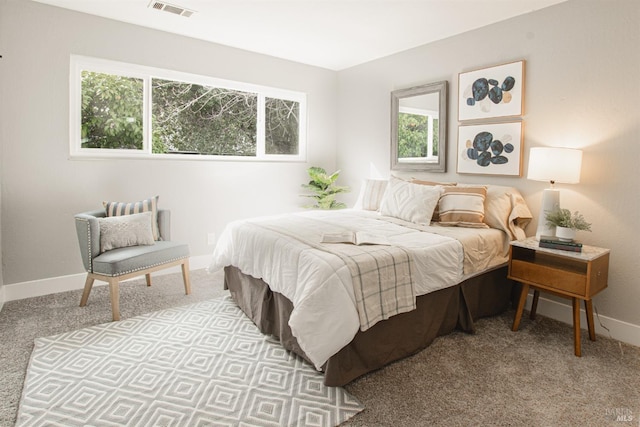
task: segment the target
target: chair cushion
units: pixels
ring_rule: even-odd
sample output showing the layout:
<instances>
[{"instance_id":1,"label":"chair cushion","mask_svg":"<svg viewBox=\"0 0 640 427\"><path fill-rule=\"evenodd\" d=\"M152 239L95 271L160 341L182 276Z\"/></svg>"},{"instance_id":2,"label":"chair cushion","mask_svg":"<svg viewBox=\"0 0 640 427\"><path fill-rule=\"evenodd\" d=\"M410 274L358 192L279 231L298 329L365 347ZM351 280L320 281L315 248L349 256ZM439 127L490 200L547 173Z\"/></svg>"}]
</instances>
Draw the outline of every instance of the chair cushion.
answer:
<instances>
[{"instance_id":1,"label":"chair cushion","mask_svg":"<svg viewBox=\"0 0 640 427\"><path fill-rule=\"evenodd\" d=\"M118 276L149 268L180 259L185 258L189 256L189 248L187 244L165 241L156 241L153 245L145 246L136 246L114 249L101 254L93 259L93 273L109 276Z\"/></svg>"}]
</instances>

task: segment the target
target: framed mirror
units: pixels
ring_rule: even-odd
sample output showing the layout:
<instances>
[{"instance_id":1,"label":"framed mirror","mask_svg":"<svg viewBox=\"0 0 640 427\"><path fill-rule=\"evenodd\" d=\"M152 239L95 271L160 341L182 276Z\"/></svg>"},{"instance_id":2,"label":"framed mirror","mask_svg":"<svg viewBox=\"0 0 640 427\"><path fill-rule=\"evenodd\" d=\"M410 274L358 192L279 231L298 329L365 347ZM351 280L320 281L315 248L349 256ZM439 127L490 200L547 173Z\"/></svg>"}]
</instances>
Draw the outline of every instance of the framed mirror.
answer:
<instances>
[{"instance_id":1,"label":"framed mirror","mask_svg":"<svg viewBox=\"0 0 640 427\"><path fill-rule=\"evenodd\" d=\"M446 172L447 132L448 84L446 80L405 89L394 90L391 94L391 170L397 170L440 172Z\"/></svg>"}]
</instances>

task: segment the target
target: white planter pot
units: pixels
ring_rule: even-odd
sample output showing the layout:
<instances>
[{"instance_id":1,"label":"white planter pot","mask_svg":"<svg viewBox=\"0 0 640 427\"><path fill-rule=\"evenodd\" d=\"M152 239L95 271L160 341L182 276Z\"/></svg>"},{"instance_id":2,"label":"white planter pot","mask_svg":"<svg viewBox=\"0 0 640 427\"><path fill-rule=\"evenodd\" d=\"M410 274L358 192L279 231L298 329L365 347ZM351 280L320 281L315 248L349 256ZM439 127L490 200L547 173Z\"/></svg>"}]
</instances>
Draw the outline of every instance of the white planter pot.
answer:
<instances>
[{"instance_id":1,"label":"white planter pot","mask_svg":"<svg viewBox=\"0 0 640 427\"><path fill-rule=\"evenodd\" d=\"M571 241L575 238L576 234L576 230L570 228L556 226L556 236L559 240L564 241Z\"/></svg>"}]
</instances>

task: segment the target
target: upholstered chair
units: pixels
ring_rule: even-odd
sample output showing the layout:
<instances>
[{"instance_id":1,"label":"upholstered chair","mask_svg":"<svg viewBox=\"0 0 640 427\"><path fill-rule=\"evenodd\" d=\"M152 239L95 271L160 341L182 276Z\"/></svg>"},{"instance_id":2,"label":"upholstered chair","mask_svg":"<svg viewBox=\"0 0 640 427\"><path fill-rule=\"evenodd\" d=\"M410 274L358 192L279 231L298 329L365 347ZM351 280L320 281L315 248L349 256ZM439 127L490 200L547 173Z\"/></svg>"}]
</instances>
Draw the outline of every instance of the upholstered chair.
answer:
<instances>
[{"instance_id":1,"label":"upholstered chair","mask_svg":"<svg viewBox=\"0 0 640 427\"><path fill-rule=\"evenodd\" d=\"M170 210L157 209L157 229L153 229L157 236L157 240L150 237L143 244L131 245L132 240L125 237L127 246L118 247L118 242L109 242L105 240L109 220L100 220L107 217L105 209L100 209L75 215L75 222L82 260L85 268L88 272L80 305L85 307L95 279L109 283L113 320L120 320L119 301L119 285L121 281L145 274L147 286L151 286L151 273L156 271L174 266L181 265L186 295L190 294L189 261L189 248L187 244L178 243L170 241ZM113 220L121 222L110 227L112 231L115 226L116 231L122 235L122 230L133 227L125 222L137 219L132 215L125 215ZM151 219L151 212L146 218ZM101 226L103 234L101 237Z\"/></svg>"}]
</instances>

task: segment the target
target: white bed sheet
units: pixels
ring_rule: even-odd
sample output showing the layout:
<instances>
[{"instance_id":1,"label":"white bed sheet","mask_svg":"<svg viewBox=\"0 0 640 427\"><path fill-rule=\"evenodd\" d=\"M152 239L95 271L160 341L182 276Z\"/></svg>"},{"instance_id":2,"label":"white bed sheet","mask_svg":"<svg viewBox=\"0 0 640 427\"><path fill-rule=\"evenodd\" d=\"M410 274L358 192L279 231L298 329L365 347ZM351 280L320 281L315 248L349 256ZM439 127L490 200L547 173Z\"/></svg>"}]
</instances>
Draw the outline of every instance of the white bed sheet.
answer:
<instances>
[{"instance_id":1,"label":"white bed sheet","mask_svg":"<svg viewBox=\"0 0 640 427\"><path fill-rule=\"evenodd\" d=\"M416 270L414 277L414 288L417 296L455 285L478 271L464 273L465 247L474 248L473 252L485 253L491 260L483 269L501 263L502 242L506 237L500 230L443 230L443 234L454 233L453 237L433 233L444 227L431 227L409 228L396 220L383 217L374 212L358 210L314 211L236 221L228 225L220 236L208 270L213 272L232 264L244 273L265 281L273 291L281 293L294 303L289 325L301 348L318 370L333 355L352 340L360 326L349 269L338 256L314 247L305 242L318 244L324 232L334 232L338 230L362 230L386 236L392 243L403 247L411 252ZM291 231L300 241L264 227L275 220L291 224ZM293 228L296 217L316 219L319 227ZM454 235L459 233L463 238Z\"/></svg>"}]
</instances>

